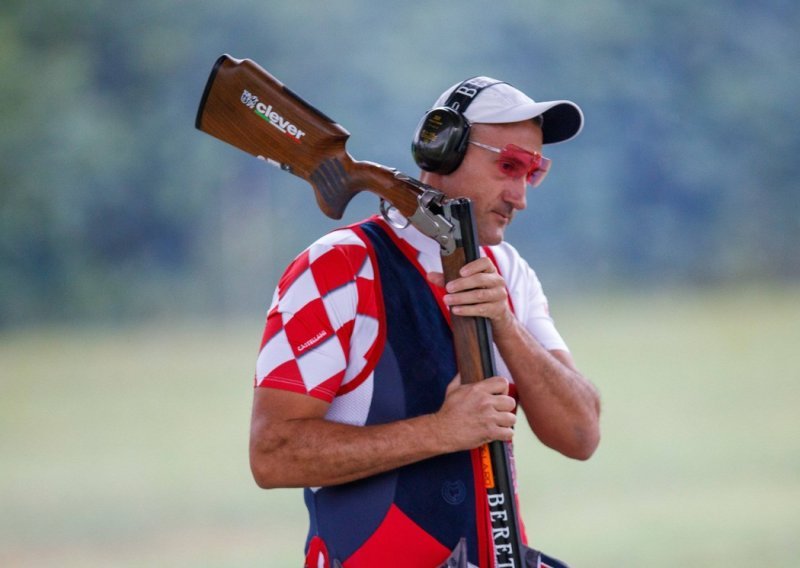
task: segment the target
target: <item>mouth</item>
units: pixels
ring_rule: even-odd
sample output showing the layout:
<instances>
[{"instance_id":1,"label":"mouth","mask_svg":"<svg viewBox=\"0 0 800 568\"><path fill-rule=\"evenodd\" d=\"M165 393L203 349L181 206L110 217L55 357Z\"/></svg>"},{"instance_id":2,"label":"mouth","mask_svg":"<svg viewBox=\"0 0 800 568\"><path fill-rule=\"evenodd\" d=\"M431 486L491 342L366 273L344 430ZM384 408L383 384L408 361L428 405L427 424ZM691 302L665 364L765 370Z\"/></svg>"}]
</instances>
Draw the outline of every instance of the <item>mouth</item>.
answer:
<instances>
[{"instance_id":1,"label":"mouth","mask_svg":"<svg viewBox=\"0 0 800 568\"><path fill-rule=\"evenodd\" d=\"M512 221L513 213L511 212L507 212L499 210L494 210L492 211L504 224L508 224Z\"/></svg>"}]
</instances>

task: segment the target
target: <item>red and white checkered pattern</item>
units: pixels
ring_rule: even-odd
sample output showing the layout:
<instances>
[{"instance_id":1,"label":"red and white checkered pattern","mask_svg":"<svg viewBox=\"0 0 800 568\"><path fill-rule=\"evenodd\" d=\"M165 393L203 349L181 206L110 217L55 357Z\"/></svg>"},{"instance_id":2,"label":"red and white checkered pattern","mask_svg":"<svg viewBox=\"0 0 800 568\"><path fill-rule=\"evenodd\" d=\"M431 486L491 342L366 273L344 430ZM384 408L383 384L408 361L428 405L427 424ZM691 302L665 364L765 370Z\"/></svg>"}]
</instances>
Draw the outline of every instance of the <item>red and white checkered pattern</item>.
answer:
<instances>
[{"instance_id":1,"label":"red and white checkered pattern","mask_svg":"<svg viewBox=\"0 0 800 568\"><path fill-rule=\"evenodd\" d=\"M349 230L333 232L317 241L292 262L279 282L268 315L257 364L256 385L275 387L311 395L330 402L343 387L355 379L360 379L379 333L378 316L374 284L374 273L365 244Z\"/></svg>"},{"instance_id":2,"label":"red and white checkered pattern","mask_svg":"<svg viewBox=\"0 0 800 568\"><path fill-rule=\"evenodd\" d=\"M365 424L372 393L372 370L382 349L381 308L372 256L364 241L352 229L341 229L322 237L292 262L279 282L268 314L256 371L256 386L268 386L310 395L332 403L327 415L329 419L352 424ZM545 295L535 273L510 244L504 242L484 250L505 278L515 315L546 349L567 349L550 316ZM392 234L405 254L424 272L442 270L438 244L412 227L397 231L378 218L373 218ZM513 380L502 358L494 347L498 374Z\"/></svg>"}]
</instances>

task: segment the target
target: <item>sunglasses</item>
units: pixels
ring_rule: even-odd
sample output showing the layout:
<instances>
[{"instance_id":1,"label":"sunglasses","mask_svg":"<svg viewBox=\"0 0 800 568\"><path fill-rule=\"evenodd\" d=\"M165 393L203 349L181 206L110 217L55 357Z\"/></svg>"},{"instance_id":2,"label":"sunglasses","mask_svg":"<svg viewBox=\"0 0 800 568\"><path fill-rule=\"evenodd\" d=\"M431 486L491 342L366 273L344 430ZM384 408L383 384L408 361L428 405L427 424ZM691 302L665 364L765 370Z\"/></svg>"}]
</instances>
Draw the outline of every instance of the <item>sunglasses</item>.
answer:
<instances>
[{"instance_id":1,"label":"sunglasses","mask_svg":"<svg viewBox=\"0 0 800 568\"><path fill-rule=\"evenodd\" d=\"M509 144L502 148L498 148L478 142L469 140L469 143L498 154L497 166L501 173L513 179L525 178L527 183L532 187L537 187L545 178L550 168L552 161L538 153L533 153L513 144Z\"/></svg>"}]
</instances>

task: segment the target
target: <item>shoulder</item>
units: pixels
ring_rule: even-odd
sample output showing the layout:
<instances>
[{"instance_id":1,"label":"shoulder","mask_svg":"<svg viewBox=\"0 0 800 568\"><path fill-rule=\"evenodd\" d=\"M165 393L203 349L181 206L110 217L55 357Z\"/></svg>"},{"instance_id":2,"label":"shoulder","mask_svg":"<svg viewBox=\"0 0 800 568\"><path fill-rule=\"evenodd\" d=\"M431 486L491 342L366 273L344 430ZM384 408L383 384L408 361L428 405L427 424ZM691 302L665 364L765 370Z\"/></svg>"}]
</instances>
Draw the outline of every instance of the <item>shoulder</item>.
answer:
<instances>
[{"instance_id":1,"label":"shoulder","mask_svg":"<svg viewBox=\"0 0 800 568\"><path fill-rule=\"evenodd\" d=\"M279 294L296 284L299 279L310 279L319 285L325 282L323 287L330 290L358 276L371 278L371 265L367 245L357 232L350 228L336 229L319 238L293 259L284 272L278 284Z\"/></svg>"},{"instance_id":2,"label":"shoulder","mask_svg":"<svg viewBox=\"0 0 800 568\"><path fill-rule=\"evenodd\" d=\"M332 253L333 257L344 259L350 262L357 267L362 263L367 253L368 242L363 239L358 231L351 227L347 227L335 230L319 238L304 251L309 256L309 261L314 262L323 257Z\"/></svg>"},{"instance_id":3,"label":"shoulder","mask_svg":"<svg viewBox=\"0 0 800 568\"><path fill-rule=\"evenodd\" d=\"M570 351L556 328L550 313L547 296L535 271L513 246L504 242L499 245L491 247L488 253L494 255L496 264L506 283L514 310L516 315L536 339L548 350L557 350Z\"/></svg>"},{"instance_id":4,"label":"shoulder","mask_svg":"<svg viewBox=\"0 0 800 568\"><path fill-rule=\"evenodd\" d=\"M520 254L514 246L504 241L497 245L486 247L487 253L494 261L499 271L504 277L508 283L523 282L534 285L540 286L539 282L534 270L529 264Z\"/></svg>"}]
</instances>

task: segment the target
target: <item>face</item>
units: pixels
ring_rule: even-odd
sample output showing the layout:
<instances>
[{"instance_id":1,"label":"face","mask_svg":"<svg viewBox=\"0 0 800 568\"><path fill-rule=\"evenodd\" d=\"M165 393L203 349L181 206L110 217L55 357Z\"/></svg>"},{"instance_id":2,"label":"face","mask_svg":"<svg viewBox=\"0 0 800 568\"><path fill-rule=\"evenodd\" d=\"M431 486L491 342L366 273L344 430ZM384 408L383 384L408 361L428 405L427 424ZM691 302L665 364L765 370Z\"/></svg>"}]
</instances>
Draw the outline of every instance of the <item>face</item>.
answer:
<instances>
[{"instance_id":1,"label":"face","mask_svg":"<svg viewBox=\"0 0 800 568\"><path fill-rule=\"evenodd\" d=\"M527 182L524 176L513 178L503 174L498 165L498 154L469 143L463 162L456 171L448 175L423 172L422 181L440 190L449 198L466 197L473 202L479 241L481 245L494 245L502 242L506 228L516 213L526 207ZM511 143L530 152L542 152L542 132L540 127L531 121L504 124L476 124L471 127L470 140L499 148Z\"/></svg>"}]
</instances>

